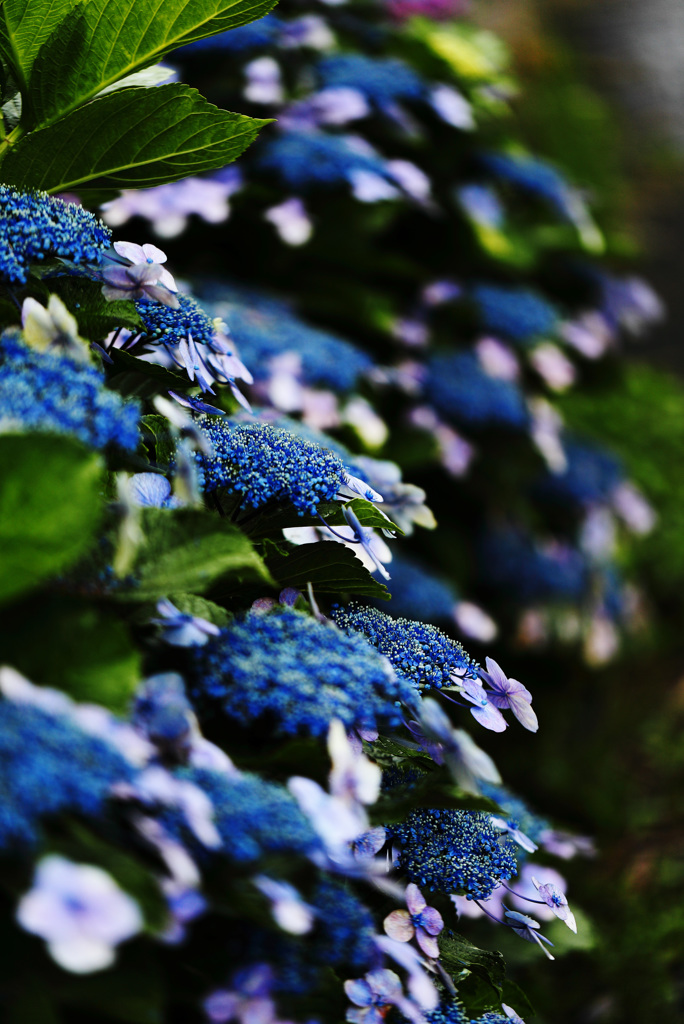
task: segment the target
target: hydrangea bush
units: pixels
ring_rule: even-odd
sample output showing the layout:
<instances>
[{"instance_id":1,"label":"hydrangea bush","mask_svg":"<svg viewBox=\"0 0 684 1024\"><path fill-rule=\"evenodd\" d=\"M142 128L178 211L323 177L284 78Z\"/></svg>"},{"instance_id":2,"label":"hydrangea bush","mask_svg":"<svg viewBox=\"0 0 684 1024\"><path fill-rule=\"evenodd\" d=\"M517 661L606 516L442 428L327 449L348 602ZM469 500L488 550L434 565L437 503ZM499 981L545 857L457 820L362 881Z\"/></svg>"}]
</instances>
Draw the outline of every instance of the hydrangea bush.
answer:
<instances>
[{"instance_id":1,"label":"hydrangea bush","mask_svg":"<svg viewBox=\"0 0 684 1024\"><path fill-rule=\"evenodd\" d=\"M511 85L497 41L451 18L457 9L406 4L268 12L269 3L168 0L151 16L133 0L5 1L0 12L4 107L0 156L0 595L9 622L0 671L0 850L3 868L0 1010L9 1021L362 1022L516 1021L531 1007L496 955L468 939L468 917L486 915L506 938L525 939L554 959L540 921L578 928L549 857L591 852L591 841L562 832L504 786L490 750L515 718L520 760L533 759L534 695L487 654L498 628L489 610L540 615L533 602L556 599L591 628L624 621L624 590L605 536L620 515L635 533L644 532L649 509L615 460L593 443L567 435L549 397L579 376L578 364L618 345L619 328L654 317L654 300L644 286L617 281L597 263L603 240L580 193L553 169L501 139ZM134 214L172 238L196 215L216 224L240 195L235 234L230 257L168 260L139 220L119 238L119 229ZM223 112L179 80L178 69L248 106L260 116ZM453 561L465 522L476 541L463 599ZM556 257L581 291L579 301L548 285L540 266ZM504 468L513 453L522 466L514 503ZM466 236L475 254L468 263L453 246ZM226 167L264 128L237 168Z\"/></svg>"}]
</instances>

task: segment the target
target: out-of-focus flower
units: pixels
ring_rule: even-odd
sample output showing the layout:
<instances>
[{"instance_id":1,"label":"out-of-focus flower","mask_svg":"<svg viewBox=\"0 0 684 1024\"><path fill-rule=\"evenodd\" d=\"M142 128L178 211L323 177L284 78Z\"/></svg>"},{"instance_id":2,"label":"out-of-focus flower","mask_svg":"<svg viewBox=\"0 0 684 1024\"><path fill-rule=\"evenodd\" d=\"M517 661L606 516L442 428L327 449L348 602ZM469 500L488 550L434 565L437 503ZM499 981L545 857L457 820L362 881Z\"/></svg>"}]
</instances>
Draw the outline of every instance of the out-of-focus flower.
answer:
<instances>
[{"instance_id":1,"label":"out-of-focus flower","mask_svg":"<svg viewBox=\"0 0 684 1024\"><path fill-rule=\"evenodd\" d=\"M611 498L613 506L618 514L630 530L639 536L644 536L651 532L658 520L655 512L644 496L632 483L625 481L618 486L613 492Z\"/></svg>"},{"instance_id":2,"label":"out-of-focus flower","mask_svg":"<svg viewBox=\"0 0 684 1024\"><path fill-rule=\"evenodd\" d=\"M285 244L296 247L307 243L313 234L313 224L301 199L293 196L280 204L267 209L264 214L264 218L274 225L281 239Z\"/></svg>"},{"instance_id":3,"label":"out-of-focus flower","mask_svg":"<svg viewBox=\"0 0 684 1024\"><path fill-rule=\"evenodd\" d=\"M24 339L29 346L39 351L55 348L74 359L84 362L90 362L90 354L87 342L79 336L77 321L69 312L59 296L51 294L46 308L30 296L22 303L22 326Z\"/></svg>"},{"instance_id":4,"label":"out-of-focus flower","mask_svg":"<svg viewBox=\"0 0 684 1024\"><path fill-rule=\"evenodd\" d=\"M294 887L286 883L276 881L263 875L253 877L253 882L256 887L271 903L271 911L276 922L283 930L295 935L302 935L311 931L314 921L314 911L307 905Z\"/></svg>"},{"instance_id":5,"label":"out-of-focus flower","mask_svg":"<svg viewBox=\"0 0 684 1024\"><path fill-rule=\"evenodd\" d=\"M493 619L479 606L467 601L459 601L453 608L453 618L461 632L467 636L484 643L492 641L496 636L498 632L497 626Z\"/></svg>"},{"instance_id":6,"label":"out-of-focus flower","mask_svg":"<svg viewBox=\"0 0 684 1024\"><path fill-rule=\"evenodd\" d=\"M574 365L561 350L558 346L550 342L544 342L533 349L529 354L530 363L543 379L550 389L557 392L565 391L575 383L577 374Z\"/></svg>"},{"instance_id":7,"label":"out-of-focus flower","mask_svg":"<svg viewBox=\"0 0 684 1024\"><path fill-rule=\"evenodd\" d=\"M171 483L163 476L157 473L145 472L132 475L128 481L128 492L131 502L138 507L169 508L177 507L180 503L172 495Z\"/></svg>"},{"instance_id":8,"label":"out-of-focus flower","mask_svg":"<svg viewBox=\"0 0 684 1024\"><path fill-rule=\"evenodd\" d=\"M230 980L230 988L216 990L206 997L202 1006L211 1024L223 1024L235 1020L242 1024L278 1024L275 1005L269 995L274 981L272 969L266 964L257 964L236 972Z\"/></svg>"},{"instance_id":9,"label":"out-of-focus flower","mask_svg":"<svg viewBox=\"0 0 684 1024\"><path fill-rule=\"evenodd\" d=\"M452 772L458 784L467 792L479 795L478 779L494 783L501 783L501 778L491 758L475 744L471 737L463 730L454 729L448 717L436 701L430 698L424 698L421 702L419 731L433 748L427 748L438 763L446 763Z\"/></svg>"},{"instance_id":10,"label":"out-of-focus flower","mask_svg":"<svg viewBox=\"0 0 684 1024\"><path fill-rule=\"evenodd\" d=\"M283 102L284 96L280 66L274 58L269 56L264 56L255 59L245 66L244 71L247 79L247 83L243 91L245 98L252 102L260 104L279 104Z\"/></svg>"},{"instance_id":11,"label":"out-of-focus flower","mask_svg":"<svg viewBox=\"0 0 684 1024\"><path fill-rule=\"evenodd\" d=\"M363 978L345 981L344 988L349 999L358 1009L347 1010L346 1020L354 1024L382 1024L390 1006L395 1006L411 1020L418 1021L422 1018L419 1009L404 995L400 979L396 973L387 968L370 972Z\"/></svg>"},{"instance_id":12,"label":"out-of-focus flower","mask_svg":"<svg viewBox=\"0 0 684 1024\"><path fill-rule=\"evenodd\" d=\"M202 218L205 222L215 224L226 220L230 214L229 198L241 188L243 183L241 174L235 166L231 165L211 177L204 178L192 177L176 182L148 189L134 190L124 190L120 196L103 206L103 214L107 223L116 228L135 216L141 216L149 221L156 235L166 238L175 237L185 229L189 216L194 214Z\"/></svg>"},{"instance_id":13,"label":"out-of-focus flower","mask_svg":"<svg viewBox=\"0 0 684 1024\"><path fill-rule=\"evenodd\" d=\"M486 337L481 339L475 344L475 351L483 370L491 377L515 382L520 376L520 367L517 357L514 352L509 346L494 338Z\"/></svg>"},{"instance_id":14,"label":"out-of-focus flower","mask_svg":"<svg viewBox=\"0 0 684 1024\"><path fill-rule=\"evenodd\" d=\"M73 973L85 974L106 968L114 962L116 946L139 932L144 924L137 902L121 889L110 875L98 867L75 863L60 856L50 854L38 863L32 889L19 901L17 919L22 928L45 939L51 956L63 968Z\"/></svg>"},{"instance_id":15,"label":"out-of-focus flower","mask_svg":"<svg viewBox=\"0 0 684 1024\"><path fill-rule=\"evenodd\" d=\"M467 131L475 128L475 121L472 108L467 99L457 90L451 86L445 85L439 85L433 89L430 100L433 107L442 120L456 128Z\"/></svg>"},{"instance_id":16,"label":"out-of-focus flower","mask_svg":"<svg viewBox=\"0 0 684 1024\"><path fill-rule=\"evenodd\" d=\"M157 605L157 612L163 618L151 620L153 624L163 627L163 640L173 646L189 647L194 646L200 646L206 643L210 636L216 636L220 634L220 628L214 624L202 618L181 612L169 599L161 599Z\"/></svg>"},{"instance_id":17,"label":"out-of-focus flower","mask_svg":"<svg viewBox=\"0 0 684 1024\"><path fill-rule=\"evenodd\" d=\"M434 959L439 958L439 948L436 937L443 929L444 923L440 914L434 907L429 907L418 886L410 882L406 890L406 898L407 910L397 910L390 913L384 920L384 929L389 936L399 942L409 942L414 936L423 953Z\"/></svg>"}]
</instances>

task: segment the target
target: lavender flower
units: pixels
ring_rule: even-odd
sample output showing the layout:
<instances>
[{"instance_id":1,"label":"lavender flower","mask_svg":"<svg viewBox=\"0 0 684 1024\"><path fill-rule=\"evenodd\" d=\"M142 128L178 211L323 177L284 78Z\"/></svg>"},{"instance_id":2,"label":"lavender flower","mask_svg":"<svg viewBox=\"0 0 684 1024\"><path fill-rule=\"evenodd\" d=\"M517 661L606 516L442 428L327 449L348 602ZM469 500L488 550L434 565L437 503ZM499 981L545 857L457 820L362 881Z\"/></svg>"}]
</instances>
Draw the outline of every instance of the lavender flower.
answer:
<instances>
[{"instance_id":1,"label":"lavender flower","mask_svg":"<svg viewBox=\"0 0 684 1024\"><path fill-rule=\"evenodd\" d=\"M314 921L314 912L302 899L300 895L294 887L286 883L276 881L263 875L253 877L253 883L259 890L271 903L271 911L276 922L283 930L295 935L302 935L311 931Z\"/></svg>"},{"instance_id":2,"label":"lavender flower","mask_svg":"<svg viewBox=\"0 0 684 1024\"><path fill-rule=\"evenodd\" d=\"M45 939L51 956L63 968L73 973L85 974L106 968L115 961L115 946L142 930L143 920L137 903L117 885L110 875L98 867L74 863L60 856L50 854L38 863L32 889L21 899L17 911L17 920L24 929Z\"/></svg>"},{"instance_id":3,"label":"lavender flower","mask_svg":"<svg viewBox=\"0 0 684 1024\"><path fill-rule=\"evenodd\" d=\"M511 709L518 720L529 731L536 732L538 728L537 716L530 706L532 697L528 689L516 680L507 677L496 661L488 657L486 658L487 672L481 670L481 676L492 691L488 696L489 701L500 709Z\"/></svg>"},{"instance_id":4,"label":"lavender flower","mask_svg":"<svg viewBox=\"0 0 684 1024\"><path fill-rule=\"evenodd\" d=\"M234 973L231 982L231 988L215 990L204 1000L204 1010L211 1024L225 1024L229 1021L236 1020L241 1024L277 1024L275 1006L270 996L270 991L274 981L272 969L266 964L257 964Z\"/></svg>"},{"instance_id":5,"label":"lavender flower","mask_svg":"<svg viewBox=\"0 0 684 1024\"><path fill-rule=\"evenodd\" d=\"M370 529L364 528L352 508L347 505L342 508L343 515L348 525L353 531L355 542L360 544L363 551L371 561L375 568L383 578L387 580L391 578L384 566L381 557L386 557L386 545L378 552L378 543L381 539Z\"/></svg>"},{"instance_id":6,"label":"lavender flower","mask_svg":"<svg viewBox=\"0 0 684 1024\"><path fill-rule=\"evenodd\" d=\"M479 795L478 779L489 782L500 783L501 778L491 758L477 746L468 734L462 730L454 729L448 717L436 701L430 698L426 698L421 701L420 723L417 727L414 723L411 731L427 740L428 749L437 763L446 763L458 784L467 792Z\"/></svg>"},{"instance_id":7,"label":"lavender flower","mask_svg":"<svg viewBox=\"0 0 684 1024\"><path fill-rule=\"evenodd\" d=\"M527 941L537 943L549 960L555 960L554 956L548 952L543 943L553 947L553 943L538 933L540 926L538 922L524 914L504 908L505 922L516 934Z\"/></svg>"},{"instance_id":8,"label":"lavender flower","mask_svg":"<svg viewBox=\"0 0 684 1024\"><path fill-rule=\"evenodd\" d=\"M440 913L434 907L429 907L418 886L413 883L409 883L406 890L406 900L407 910L397 910L390 913L384 920L384 929L389 936L399 942L408 942L415 936L417 943L425 954L434 959L439 958L439 947L435 937L443 930L444 923Z\"/></svg>"},{"instance_id":9,"label":"lavender flower","mask_svg":"<svg viewBox=\"0 0 684 1024\"><path fill-rule=\"evenodd\" d=\"M511 825L502 818L495 816L491 816L491 823L496 827L509 834L514 841L523 849L529 853L534 853L538 848L537 844L535 843L519 829Z\"/></svg>"},{"instance_id":10,"label":"lavender flower","mask_svg":"<svg viewBox=\"0 0 684 1024\"><path fill-rule=\"evenodd\" d=\"M563 892L552 882L540 883L536 877L532 876L531 880L537 891L549 908L552 910L553 914L566 924L573 932L577 933L577 927L574 915L569 908L567 899Z\"/></svg>"},{"instance_id":11,"label":"lavender flower","mask_svg":"<svg viewBox=\"0 0 684 1024\"><path fill-rule=\"evenodd\" d=\"M160 264L166 263L167 256L155 246L148 244L141 247L134 243L118 242L114 246L117 255L130 262L121 263L108 256L103 258L102 277L103 282L102 293L108 301L145 299L159 302L173 309L179 308L175 282L169 271Z\"/></svg>"},{"instance_id":12,"label":"lavender flower","mask_svg":"<svg viewBox=\"0 0 684 1024\"><path fill-rule=\"evenodd\" d=\"M205 644L210 636L216 636L220 634L220 628L214 624L202 618L183 613L168 599L161 599L157 605L157 611L163 618L153 619L152 623L163 628L162 638L170 645L182 647L201 646Z\"/></svg>"},{"instance_id":13,"label":"lavender flower","mask_svg":"<svg viewBox=\"0 0 684 1024\"><path fill-rule=\"evenodd\" d=\"M404 995L400 980L396 973L385 968L367 973L364 978L344 982L345 992L352 1003L361 1008L347 1010L346 1020L354 1024L383 1024L389 1006L397 1006L405 1016L414 1021L421 1020L421 1014L411 1001Z\"/></svg>"}]
</instances>

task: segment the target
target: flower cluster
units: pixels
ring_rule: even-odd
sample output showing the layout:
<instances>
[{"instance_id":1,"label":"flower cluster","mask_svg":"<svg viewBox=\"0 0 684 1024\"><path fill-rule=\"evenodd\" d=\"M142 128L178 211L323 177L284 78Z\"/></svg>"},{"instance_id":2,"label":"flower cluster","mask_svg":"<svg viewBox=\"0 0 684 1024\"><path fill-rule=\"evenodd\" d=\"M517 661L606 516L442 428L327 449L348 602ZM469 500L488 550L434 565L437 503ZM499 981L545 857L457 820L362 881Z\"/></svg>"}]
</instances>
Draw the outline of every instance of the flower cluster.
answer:
<instances>
[{"instance_id":1,"label":"flower cluster","mask_svg":"<svg viewBox=\"0 0 684 1024\"><path fill-rule=\"evenodd\" d=\"M92 366L68 355L50 351L40 353L26 345L18 336L6 334L0 339L0 419L5 429L11 428L69 435L98 450L110 444L129 451L135 450L139 442L139 404L135 401L125 401L115 392L106 388L102 373Z\"/></svg>"},{"instance_id":2,"label":"flower cluster","mask_svg":"<svg viewBox=\"0 0 684 1024\"><path fill-rule=\"evenodd\" d=\"M389 664L359 635L346 635L334 626L323 624L295 610L284 608L270 613L253 612L235 621L216 638L194 652L193 693L199 698L218 705L226 716L244 725L256 723L281 735L305 734L324 737L332 720L339 719L349 729L374 730L380 725L397 725L401 719L401 706L414 701L412 689L394 673Z\"/></svg>"},{"instance_id":3,"label":"flower cluster","mask_svg":"<svg viewBox=\"0 0 684 1024\"><path fill-rule=\"evenodd\" d=\"M75 203L67 203L44 192L25 192L0 184L0 276L10 283L26 284L32 263L43 261L50 256L55 256L83 267L96 266L101 255L110 245L111 231L93 215Z\"/></svg>"},{"instance_id":4,"label":"flower cluster","mask_svg":"<svg viewBox=\"0 0 684 1024\"><path fill-rule=\"evenodd\" d=\"M411 812L404 822L387 827L390 839L398 845L397 867L411 882L430 891L464 895L469 899L487 899L500 884L518 873L514 843L493 824L489 815L481 812L419 809Z\"/></svg>"}]
</instances>

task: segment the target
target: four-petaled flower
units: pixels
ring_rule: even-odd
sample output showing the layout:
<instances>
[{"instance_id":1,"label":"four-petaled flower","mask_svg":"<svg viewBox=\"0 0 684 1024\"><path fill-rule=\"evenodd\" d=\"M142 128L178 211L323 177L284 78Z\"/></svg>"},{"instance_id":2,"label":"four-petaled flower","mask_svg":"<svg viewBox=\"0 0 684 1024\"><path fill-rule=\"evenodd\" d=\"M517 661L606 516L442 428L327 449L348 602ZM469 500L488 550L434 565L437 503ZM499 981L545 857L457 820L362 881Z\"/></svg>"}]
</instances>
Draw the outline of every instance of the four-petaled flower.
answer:
<instances>
[{"instance_id":1,"label":"four-petaled flower","mask_svg":"<svg viewBox=\"0 0 684 1024\"><path fill-rule=\"evenodd\" d=\"M409 883L406 890L406 897L407 910L397 910L390 913L384 920L384 929L390 937L400 942L408 942L415 936L417 943L425 954L434 959L439 958L439 948L436 937L442 931L444 924L440 913L435 908L428 906L426 901L417 885Z\"/></svg>"},{"instance_id":2,"label":"four-petaled flower","mask_svg":"<svg viewBox=\"0 0 684 1024\"><path fill-rule=\"evenodd\" d=\"M540 883L536 877L532 875L531 880L539 895L556 916L568 926L573 932L577 933L577 927L574 915L569 908L567 899L563 892L559 889L552 882L544 883Z\"/></svg>"},{"instance_id":3,"label":"four-petaled flower","mask_svg":"<svg viewBox=\"0 0 684 1024\"><path fill-rule=\"evenodd\" d=\"M158 248L149 244L142 246L126 242L117 242L114 246L117 255L129 261L127 264L116 262L112 257L105 257L102 270L102 293L108 301L151 299L175 309L180 308L175 281L169 271L161 265L166 261L166 255Z\"/></svg>"},{"instance_id":4,"label":"four-petaled flower","mask_svg":"<svg viewBox=\"0 0 684 1024\"><path fill-rule=\"evenodd\" d=\"M553 960L556 958L545 948L544 943L553 947L553 943L537 932L540 927L539 923L529 916L516 911L512 911L504 908L505 922L516 934L527 941L538 944L548 959Z\"/></svg>"},{"instance_id":5,"label":"four-petaled flower","mask_svg":"<svg viewBox=\"0 0 684 1024\"><path fill-rule=\"evenodd\" d=\"M510 709L521 724L530 731L536 732L538 728L537 716L530 706L532 699L532 695L523 684L516 680L508 678L496 661L487 656L486 661L487 671L481 670L481 676L491 690L487 695L488 700L499 709Z\"/></svg>"},{"instance_id":6,"label":"four-petaled flower","mask_svg":"<svg viewBox=\"0 0 684 1024\"><path fill-rule=\"evenodd\" d=\"M418 1008L404 995L399 977L396 973L387 968L368 972L364 978L348 980L344 983L345 992L352 1003L361 1008L347 1010L346 1020L354 1024L382 1024L390 1006L396 1006L412 1020L420 1019Z\"/></svg>"},{"instance_id":7,"label":"four-petaled flower","mask_svg":"<svg viewBox=\"0 0 684 1024\"><path fill-rule=\"evenodd\" d=\"M143 926L143 918L136 901L121 889L110 875L99 867L75 863L60 856L52 855L42 858L37 867L33 888L21 899L17 911L17 920L24 929L45 939L52 958L67 971L83 974L104 969L112 964L115 958L115 946L139 932Z\"/></svg>"}]
</instances>

